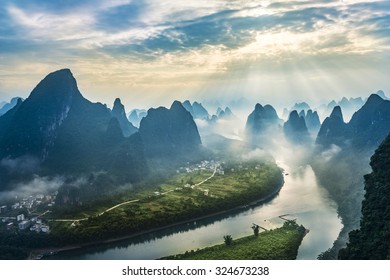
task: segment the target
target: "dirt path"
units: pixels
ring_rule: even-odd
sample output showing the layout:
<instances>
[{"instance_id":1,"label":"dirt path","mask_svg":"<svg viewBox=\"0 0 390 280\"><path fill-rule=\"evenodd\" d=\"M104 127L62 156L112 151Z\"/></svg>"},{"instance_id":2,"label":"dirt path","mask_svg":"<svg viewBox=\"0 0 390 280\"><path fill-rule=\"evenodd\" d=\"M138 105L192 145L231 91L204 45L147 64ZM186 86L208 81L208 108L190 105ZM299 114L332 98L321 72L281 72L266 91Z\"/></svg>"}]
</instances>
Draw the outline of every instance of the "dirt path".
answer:
<instances>
[{"instance_id":1,"label":"dirt path","mask_svg":"<svg viewBox=\"0 0 390 280\"><path fill-rule=\"evenodd\" d=\"M139 199L135 199L137 200L132 200L121 203L118 204L98 214L98 216L101 216L106 213L124 205L129 204L136 202L139 202ZM71 222L73 223L87 220L90 217L85 217L87 218L75 219L51 219L48 221L65 222ZM197 187L203 184L214 177L216 173L217 169L217 165L215 165L213 174L212 175L201 182L194 185L195 186ZM164 195L174 191L175 190L171 190L160 194L163 195Z\"/></svg>"},{"instance_id":2,"label":"dirt path","mask_svg":"<svg viewBox=\"0 0 390 280\"><path fill-rule=\"evenodd\" d=\"M113 210L121 206L132 203L137 202L140 200L138 199L135 200L127 201L116 205L106 210L99 214L97 215L99 216L103 215L103 214Z\"/></svg>"},{"instance_id":3,"label":"dirt path","mask_svg":"<svg viewBox=\"0 0 390 280\"><path fill-rule=\"evenodd\" d=\"M193 185L196 186L196 187L201 185L203 184L214 177L216 173L217 169L217 165L215 165L213 174L209 177L201 182Z\"/></svg>"}]
</instances>

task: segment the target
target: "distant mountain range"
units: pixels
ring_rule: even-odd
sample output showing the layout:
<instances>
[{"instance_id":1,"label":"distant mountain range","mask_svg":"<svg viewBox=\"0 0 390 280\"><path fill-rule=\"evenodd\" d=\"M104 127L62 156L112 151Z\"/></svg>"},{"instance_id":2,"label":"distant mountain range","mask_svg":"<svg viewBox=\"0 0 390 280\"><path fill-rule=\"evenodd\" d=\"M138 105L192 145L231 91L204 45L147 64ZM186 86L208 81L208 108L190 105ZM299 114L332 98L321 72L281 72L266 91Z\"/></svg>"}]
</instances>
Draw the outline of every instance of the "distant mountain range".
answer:
<instances>
[{"instance_id":1,"label":"distant mountain range","mask_svg":"<svg viewBox=\"0 0 390 280\"><path fill-rule=\"evenodd\" d=\"M274 137L281 137L277 133L282 132L288 141L297 144L306 144L310 139L310 133L316 134L321 124L317 112L313 112L310 108L305 114L305 109L309 108L306 103L295 104L295 108L302 108L299 114L296 109L290 112L287 121L283 123L283 120L279 118L275 109L270 105L265 105L264 107L260 104L256 105L254 110L248 117L245 130L248 141L254 144L260 144L265 142Z\"/></svg>"},{"instance_id":2,"label":"distant mountain range","mask_svg":"<svg viewBox=\"0 0 390 280\"><path fill-rule=\"evenodd\" d=\"M0 118L0 153L2 182L16 182L22 178L28 179L32 174L49 175L75 175L88 174L94 172L108 172L115 175L119 182L128 181L132 182L140 180L147 171L146 161L143 152L143 145L138 134L126 139L120 127L120 121L103 105L99 103L92 103L83 97L79 91L76 81L69 69L63 69L50 74L38 84L25 101L19 103ZM7 187L2 183L1 188ZM133 168L125 169L129 166Z\"/></svg>"},{"instance_id":3,"label":"distant mountain range","mask_svg":"<svg viewBox=\"0 0 390 280\"><path fill-rule=\"evenodd\" d=\"M194 102L191 104L189 100L187 100L182 103L182 104L185 109L189 112L194 119L208 120L210 117L210 115L206 109L201 103L195 102Z\"/></svg>"},{"instance_id":4,"label":"distant mountain range","mask_svg":"<svg viewBox=\"0 0 390 280\"><path fill-rule=\"evenodd\" d=\"M272 106L268 104L264 106L258 103L257 103L252 113L248 116L245 129L245 132L250 142L256 143L256 142L264 140L260 138L269 137L268 132L276 132L280 129L280 125L284 122L279 118L276 111Z\"/></svg>"},{"instance_id":5,"label":"distant mountain range","mask_svg":"<svg viewBox=\"0 0 390 280\"><path fill-rule=\"evenodd\" d=\"M328 148L329 146L333 144L340 146L345 145L345 135L347 127L346 123L344 121L342 113L340 106L335 106L330 116L325 119L321 127L317 136L316 143L323 146L324 148Z\"/></svg>"},{"instance_id":6,"label":"distant mountain range","mask_svg":"<svg viewBox=\"0 0 390 280\"><path fill-rule=\"evenodd\" d=\"M368 98L362 99L364 98L359 97L355 98L349 98L343 97L342 99L336 102L335 100L330 101L327 105L324 104L320 106L316 109L322 117L324 117L329 116L335 106L340 106L344 113L346 113L348 119L365 104ZM382 90L378 90L375 94L385 100L389 100L389 99Z\"/></svg>"},{"instance_id":7,"label":"distant mountain range","mask_svg":"<svg viewBox=\"0 0 390 280\"><path fill-rule=\"evenodd\" d=\"M115 99L112 110L100 103L93 103L83 97L70 70L62 69L49 74L34 88L27 99L14 98L8 103L0 103L0 191L11 190L38 177L45 178L60 177L64 184L59 190L56 203L79 203L80 196L95 194L99 195L116 187L141 182L159 167L164 171L176 172L175 166L186 164L190 161L197 161L205 155L196 121L209 129L204 142L220 156L225 156L227 150L237 154L248 153L267 141L283 136L292 144L307 147L312 144L312 136L317 134L310 164L319 179L332 197L338 204L338 213L343 218L344 234L355 227L360 218L355 214L363 196L363 186L359 184L365 163L374 150L379 146L371 160L372 174L365 176L365 198L362 209L361 229L350 232L350 241L346 249L340 251L339 257L343 259L389 259L389 241L390 123L390 102L381 90L365 99L359 98L342 98L339 102L333 101L314 112L306 102L297 103L289 110L283 110L287 121L280 119L274 107L257 103L247 118L245 126L245 141L234 140L217 133L218 125L232 125L237 118L230 108L244 108L248 102L245 98L238 100L234 106L222 107L219 102L212 116L200 102L174 101L170 108L134 109L126 117L126 109L119 98ZM354 112L350 120L346 123L345 110ZM321 125L320 111L329 113ZM339 240L338 249L346 243ZM325 184L333 180L332 184Z\"/></svg>"},{"instance_id":8,"label":"distant mountain range","mask_svg":"<svg viewBox=\"0 0 390 280\"><path fill-rule=\"evenodd\" d=\"M301 115L304 117L306 125L309 131L314 133L318 133L319 128L320 130L321 123L317 111L315 111L313 112L310 108L305 114L304 110L302 115L300 111L300 115Z\"/></svg>"},{"instance_id":9,"label":"distant mountain range","mask_svg":"<svg viewBox=\"0 0 390 280\"><path fill-rule=\"evenodd\" d=\"M341 106L335 106L330 116L325 119L318 134L316 141L316 147L313 154L312 167L318 179L338 204L338 212L343 221L343 229L340 233L332 248L322 254L321 258L328 259L337 258L338 250L344 247L348 239L348 232L359 227L361 203L364 195L363 176L369 172L368 162L374 151L390 133L390 102L373 93L358 111L354 113L350 121L345 123ZM371 243L377 233L373 233L370 238L365 232L365 249L371 250L367 247L372 246L372 251L356 252L353 244L349 253L340 253L340 258L357 258L371 255L373 259L377 254L376 250L386 244ZM367 225L373 229L377 226L381 226L382 222L378 223L367 214ZM372 183L370 190L375 192L383 186ZM379 160L386 161L386 153L382 153L377 157L383 157ZM367 186L371 182L366 180L366 191L368 191ZM354 232L349 236L354 238ZM383 196L383 193L374 195ZM363 203L363 215L365 207ZM370 207L376 207L372 203Z\"/></svg>"},{"instance_id":10,"label":"distant mountain range","mask_svg":"<svg viewBox=\"0 0 390 280\"><path fill-rule=\"evenodd\" d=\"M229 120L233 119L237 119L237 115L236 117L235 115L229 107L225 107L225 109L218 107L217 110L216 115L218 118L219 119Z\"/></svg>"},{"instance_id":11,"label":"distant mountain range","mask_svg":"<svg viewBox=\"0 0 390 280\"><path fill-rule=\"evenodd\" d=\"M293 110L290 114L288 120L284 123L283 130L285 135L287 139L294 143L298 144L302 144L306 143L309 139L309 133L306 124L304 114L300 116L298 114L296 110Z\"/></svg>"},{"instance_id":12,"label":"distant mountain range","mask_svg":"<svg viewBox=\"0 0 390 280\"><path fill-rule=\"evenodd\" d=\"M1 102L0 105L0 116L4 115L7 112L15 106L20 98L22 102L23 100L23 99L19 97L14 97L14 99L13 97L9 103L5 102Z\"/></svg>"},{"instance_id":13,"label":"distant mountain range","mask_svg":"<svg viewBox=\"0 0 390 280\"><path fill-rule=\"evenodd\" d=\"M128 118L132 125L139 127L142 119L143 118L147 115L147 111L144 109L133 109L129 114Z\"/></svg>"},{"instance_id":14,"label":"distant mountain range","mask_svg":"<svg viewBox=\"0 0 390 280\"><path fill-rule=\"evenodd\" d=\"M26 100L15 98L8 104L3 105L8 111L0 117L0 189L4 189L19 180L27 180L36 175L45 176L59 175L72 176L102 173L111 174L117 182L138 182L149 173L148 161L152 160L173 161L181 162L197 158L202 150L202 142L194 119L205 120L212 124L220 120L231 120L236 118L230 107L218 108L212 117L200 102L173 102L170 108L161 107L147 110L133 109L127 119L125 108L120 99L116 98L112 110L100 103L93 103L84 98L77 87L77 83L69 69L63 69L47 75L33 90ZM258 144L270 138L274 137L274 133L283 133L290 142L298 144L303 143L319 130L316 140L318 146L325 150L332 145L362 149L377 147L390 131L390 101L385 100L374 93L353 116L350 122L344 123L341 106L335 106L331 114L321 126L317 112L310 109L307 103L298 103L293 106L301 111L293 110L284 125L273 106L256 104L254 109L248 116L245 128L245 134L249 143ZM359 103L360 99L348 100L343 98L341 103L352 102Z\"/></svg>"},{"instance_id":15,"label":"distant mountain range","mask_svg":"<svg viewBox=\"0 0 390 280\"><path fill-rule=\"evenodd\" d=\"M223 105L227 106L234 111L239 111L244 110L246 111L249 107L253 105L253 103L244 97L238 97L238 98L231 100L225 100L221 101L220 99L216 99L210 98L203 101L202 100L202 105L210 111L215 111L223 107ZM217 113L216 116L218 115Z\"/></svg>"},{"instance_id":16,"label":"distant mountain range","mask_svg":"<svg viewBox=\"0 0 390 280\"><path fill-rule=\"evenodd\" d=\"M309 107L308 103L304 102L299 102L301 103L295 103L295 104L290 111L290 112L296 110L298 112L303 111L301 110L306 111L310 110L310 105Z\"/></svg>"},{"instance_id":17,"label":"distant mountain range","mask_svg":"<svg viewBox=\"0 0 390 280\"><path fill-rule=\"evenodd\" d=\"M125 182L135 182L141 180L148 171L147 162L148 158L169 155L172 159L177 158L190 151L195 154L201 144L199 135L192 117L183 107L180 102L175 102L169 110L165 108L151 109L146 117L141 121L140 132L127 120L124 107L117 98L112 111L100 103L93 103L84 98L78 89L76 81L69 69L63 69L50 74L37 85L26 100L18 99L17 104L0 118L0 190L10 187L11 183L30 178L35 174L44 176L51 175L69 175L74 176L105 172L112 175L118 184Z\"/></svg>"},{"instance_id":18,"label":"distant mountain range","mask_svg":"<svg viewBox=\"0 0 390 280\"><path fill-rule=\"evenodd\" d=\"M142 139L145 145L145 152L147 156L152 158L161 157L173 157L182 156L187 157L199 151L201 144L200 136L196 125L191 115L179 101L175 101L169 109L162 107L155 109L149 109L146 117L143 118L141 122L139 131Z\"/></svg>"},{"instance_id":19,"label":"distant mountain range","mask_svg":"<svg viewBox=\"0 0 390 280\"><path fill-rule=\"evenodd\" d=\"M112 111L112 115L118 120L119 124L124 136L128 137L137 132L138 130L127 118L126 116L125 109L119 98L116 98L114 104Z\"/></svg>"},{"instance_id":20,"label":"distant mountain range","mask_svg":"<svg viewBox=\"0 0 390 280\"><path fill-rule=\"evenodd\" d=\"M344 123L341 107L337 106L334 108L332 114L327 118L324 121L317 137L316 143L325 147L325 148L332 144L335 144L341 147L352 147L356 149L373 149L377 147L390 132L390 101L382 99L381 97L376 94L372 94L358 111L354 113L351 119L348 123Z\"/></svg>"}]
</instances>

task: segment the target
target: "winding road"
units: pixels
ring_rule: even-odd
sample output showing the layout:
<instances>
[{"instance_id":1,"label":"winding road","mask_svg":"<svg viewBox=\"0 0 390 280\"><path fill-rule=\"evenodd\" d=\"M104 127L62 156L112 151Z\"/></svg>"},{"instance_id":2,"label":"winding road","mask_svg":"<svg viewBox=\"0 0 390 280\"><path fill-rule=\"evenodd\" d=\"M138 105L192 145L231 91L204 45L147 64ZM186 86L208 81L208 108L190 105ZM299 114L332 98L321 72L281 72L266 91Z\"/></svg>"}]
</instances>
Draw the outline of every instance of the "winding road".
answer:
<instances>
[{"instance_id":1,"label":"winding road","mask_svg":"<svg viewBox=\"0 0 390 280\"><path fill-rule=\"evenodd\" d=\"M135 199L137 200L132 200L120 203L98 214L97 216L101 216L106 213L124 205L133 203L138 202L139 202L139 199ZM87 218L75 219L49 219L49 221L62 222L72 222L72 224L83 221L87 220L90 217L85 217ZM193 186L198 187L208 181L214 177L217 171L218 166L217 163L214 167L214 170L212 175L204 180L198 183L193 185ZM159 194L161 195L165 195L171 192L175 191L176 190L172 190Z\"/></svg>"},{"instance_id":2,"label":"winding road","mask_svg":"<svg viewBox=\"0 0 390 280\"><path fill-rule=\"evenodd\" d=\"M216 164L214 167L214 171L212 175L206 179L199 183L193 185L195 186L199 186L203 184L214 177L216 173L217 169L218 166Z\"/></svg>"}]
</instances>

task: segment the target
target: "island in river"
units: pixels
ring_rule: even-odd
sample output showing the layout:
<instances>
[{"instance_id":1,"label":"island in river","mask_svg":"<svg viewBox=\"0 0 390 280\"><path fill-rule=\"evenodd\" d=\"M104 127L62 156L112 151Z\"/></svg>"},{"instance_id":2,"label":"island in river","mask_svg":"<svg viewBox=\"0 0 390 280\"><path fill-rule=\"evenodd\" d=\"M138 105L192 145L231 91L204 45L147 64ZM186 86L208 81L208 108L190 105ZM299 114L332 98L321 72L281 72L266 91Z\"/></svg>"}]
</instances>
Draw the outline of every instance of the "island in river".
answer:
<instances>
[{"instance_id":1,"label":"island in river","mask_svg":"<svg viewBox=\"0 0 390 280\"><path fill-rule=\"evenodd\" d=\"M45 218L50 224L52 231L48 236L43 237L32 233L21 233L15 241L15 247L21 247L36 252L48 252L81 247L142 234L173 225L216 215L235 208L243 207L260 200L269 200L278 193L283 184L282 170L272 161L266 160L251 160L246 162L240 161L219 162L213 161L199 163L198 167L186 167L176 175L153 188L145 188L130 192L116 201L116 203L95 205L85 205L74 209L68 213L59 209L57 212L48 213Z\"/></svg>"},{"instance_id":2,"label":"island in river","mask_svg":"<svg viewBox=\"0 0 390 280\"><path fill-rule=\"evenodd\" d=\"M224 236L225 244L221 244L196 250L163 258L161 259L176 260L261 260L292 260L296 259L298 253L298 249L304 237L308 231L304 226L297 224L294 219L285 222L282 227L272 230L266 230L263 232L249 236L238 238L240 239L235 240L230 236Z\"/></svg>"}]
</instances>

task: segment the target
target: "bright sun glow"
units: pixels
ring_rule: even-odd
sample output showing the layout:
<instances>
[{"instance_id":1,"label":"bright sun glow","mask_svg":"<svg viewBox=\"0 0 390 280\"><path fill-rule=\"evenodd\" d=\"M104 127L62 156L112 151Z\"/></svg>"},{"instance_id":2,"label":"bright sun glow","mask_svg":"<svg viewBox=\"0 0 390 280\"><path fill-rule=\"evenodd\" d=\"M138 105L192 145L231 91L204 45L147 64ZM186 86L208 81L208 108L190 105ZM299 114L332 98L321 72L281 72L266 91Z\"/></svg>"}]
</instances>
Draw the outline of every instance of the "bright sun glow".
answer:
<instances>
[{"instance_id":1,"label":"bright sun glow","mask_svg":"<svg viewBox=\"0 0 390 280\"><path fill-rule=\"evenodd\" d=\"M70 68L75 73L82 91L90 99L111 104L115 97L121 97L125 103L147 105L168 100L189 98L196 99L229 97L234 99L238 90L241 95L253 100L270 100L283 98L287 102L315 96L318 100L322 97L337 98L342 95L351 96L366 95L379 89L390 92L390 87L385 73L389 73L389 31L390 7L387 1L245 1L241 0L227 1L166 1L148 0L141 3L137 1L83 1L70 7L62 1L29 1L28 5L23 6L14 1L6 0L0 8L2 16L0 34L0 96L2 101L16 95L27 96L37 82L48 73L59 68Z\"/></svg>"}]
</instances>

